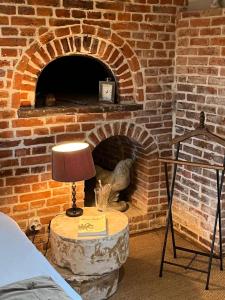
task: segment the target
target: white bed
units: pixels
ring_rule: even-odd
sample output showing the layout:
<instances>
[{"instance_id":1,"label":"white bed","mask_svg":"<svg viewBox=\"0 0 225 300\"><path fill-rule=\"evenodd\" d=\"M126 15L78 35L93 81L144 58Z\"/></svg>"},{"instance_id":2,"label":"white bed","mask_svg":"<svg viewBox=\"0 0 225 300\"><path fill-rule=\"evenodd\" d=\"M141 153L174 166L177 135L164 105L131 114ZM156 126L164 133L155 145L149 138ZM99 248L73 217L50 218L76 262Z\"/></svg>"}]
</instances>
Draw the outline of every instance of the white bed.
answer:
<instances>
[{"instance_id":1,"label":"white bed","mask_svg":"<svg viewBox=\"0 0 225 300\"><path fill-rule=\"evenodd\" d=\"M8 216L0 212L0 289L5 285L18 281L27 279L38 276L50 276L65 292L71 299L76 300L80 300L82 299L66 282L59 274L50 264L47 260L36 248L21 230L15 221L14 221Z\"/></svg>"}]
</instances>

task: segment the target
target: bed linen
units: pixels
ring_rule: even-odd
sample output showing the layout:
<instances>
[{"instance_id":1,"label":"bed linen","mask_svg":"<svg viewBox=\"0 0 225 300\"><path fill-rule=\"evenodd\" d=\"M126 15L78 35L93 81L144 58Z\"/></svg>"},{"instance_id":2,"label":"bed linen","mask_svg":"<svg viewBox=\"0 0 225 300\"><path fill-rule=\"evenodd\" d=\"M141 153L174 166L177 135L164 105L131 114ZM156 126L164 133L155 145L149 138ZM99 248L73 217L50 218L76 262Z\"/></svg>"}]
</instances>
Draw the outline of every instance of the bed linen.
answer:
<instances>
[{"instance_id":1,"label":"bed linen","mask_svg":"<svg viewBox=\"0 0 225 300\"><path fill-rule=\"evenodd\" d=\"M72 289L55 269L51 265L47 260L36 248L32 243L21 230L15 221L8 216L0 212L0 289L5 285L18 281L28 279L34 277L40 276L44 276L51 277L54 281L57 284L64 290L66 294L74 300L81 300L82 298Z\"/></svg>"},{"instance_id":2,"label":"bed linen","mask_svg":"<svg viewBox=\"0 0 225 300\"><path fill-rule=\"evenodd\" d=\"M71 298L65 294L64 290L55 283L50 277L43 276L40 276L29 279L18 281L10 284L0 288L0 299L3 300L38 300L42 299L47 300L71 300Z\"/></svg>"}]
</instances>

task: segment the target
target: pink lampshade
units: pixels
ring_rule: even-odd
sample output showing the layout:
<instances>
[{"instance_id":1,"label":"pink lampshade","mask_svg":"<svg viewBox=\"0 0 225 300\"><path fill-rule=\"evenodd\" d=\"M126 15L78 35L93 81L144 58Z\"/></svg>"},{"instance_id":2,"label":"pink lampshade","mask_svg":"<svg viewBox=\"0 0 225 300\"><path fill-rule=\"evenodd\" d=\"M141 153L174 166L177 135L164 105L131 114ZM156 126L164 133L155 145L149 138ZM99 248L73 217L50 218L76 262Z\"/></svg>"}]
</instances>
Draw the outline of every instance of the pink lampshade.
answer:
<instances>
[{"instance_id":1,"label":"pink lampshade","mask_svg":"<svg viewBox=\"0 0 225 300\"><path fill-rule=\"evenodd\" d=\"M96 173L92 156L90 148L87 143L68 143L66 144L62 144L52 147L52 178L57 181L64 182L73 182L90 179L90 178L94 177Z\"/></svg>"}]
</instances>

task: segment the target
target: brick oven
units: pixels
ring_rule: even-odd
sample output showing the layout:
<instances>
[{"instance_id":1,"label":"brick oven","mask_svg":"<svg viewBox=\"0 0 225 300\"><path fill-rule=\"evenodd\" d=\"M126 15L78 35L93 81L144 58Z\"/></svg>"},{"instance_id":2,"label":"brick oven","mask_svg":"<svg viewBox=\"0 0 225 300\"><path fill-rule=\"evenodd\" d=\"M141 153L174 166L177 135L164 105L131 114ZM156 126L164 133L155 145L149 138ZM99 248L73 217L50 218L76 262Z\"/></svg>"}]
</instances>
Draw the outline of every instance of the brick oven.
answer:
<instances>
[{"instance_id":1,"label":"brick oven","mask_svg":"<svg viewBox=\"0 0 225 300\"><path fill-rule=\"evenodd\" d=\"M173 61L175 50L175 16L184 4L184 0L135 0L131 1L43 0L2 0L0 6L0 17L1 31L0 44L1 58L0 81L0 105L1 109L0 134L0 210L12 216L23 229L27 229L29 217L39 216L44 226L37 242L41 250L46 240L47 224L52 217L61 212L70 205L70 188L67 184L56 182L51 179L51 149L53 145L67 141L86 141L91 145L92 150L99 149L110 152L112 162L130 155L135 161L132 176L132 183L129 198L131 208L128 212L131 231L137 232L163 226L166 208L164 176L157 159L158 155L171 155L170 141L172 132L172 105L174 73ZM92 103L88 101L89 97L80 98L83 91L79 92L78 102L48 106L43 105L46 93L57 93L51 90L56 86L70 84L62 91L65 99L66 91L75 86L76 81L83 73L79 67L78 59L96 63L100 69L95 72L103 75L95 78L96 82L110 75L116 83L116 103ZM78 204L82 206L84 197L84 182L78 184ZM87 81L86 92L91 86L91 74L87 69L83 79ZM65 63L64 67L59 67L60 63Z\"/></svg>"}]
</instances>

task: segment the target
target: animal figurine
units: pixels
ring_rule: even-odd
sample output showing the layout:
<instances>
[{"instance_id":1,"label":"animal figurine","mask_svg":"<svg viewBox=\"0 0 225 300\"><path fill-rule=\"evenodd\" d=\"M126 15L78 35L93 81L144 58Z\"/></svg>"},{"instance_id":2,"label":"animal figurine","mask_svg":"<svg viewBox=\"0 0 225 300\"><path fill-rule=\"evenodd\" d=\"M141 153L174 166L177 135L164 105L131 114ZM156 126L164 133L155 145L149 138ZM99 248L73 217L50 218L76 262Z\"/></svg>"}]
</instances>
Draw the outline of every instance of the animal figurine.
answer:
<instances>
[{"instance_id":1,"label":"animal figurine","mask_svg":"<svg viewBox=\"0 0 225 300\"><path fill-rule=\"evenodd\" d=\"M108 206L114 208L118 210L123 211L127 209L127 202L125 201L119 201L119 194L120 192L128 187L130 183L130 171L133 164L133 160L131 159L126 159L118 162L113 171L106 170L101 167L97 165L95 165L96 170L96 174L97 184L101 183L102 187L103 186L107 184L110 184L111 188L108 201Z\"/></svg>"}]
</instances>

